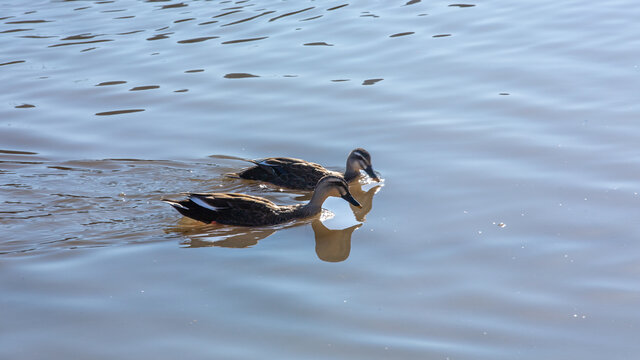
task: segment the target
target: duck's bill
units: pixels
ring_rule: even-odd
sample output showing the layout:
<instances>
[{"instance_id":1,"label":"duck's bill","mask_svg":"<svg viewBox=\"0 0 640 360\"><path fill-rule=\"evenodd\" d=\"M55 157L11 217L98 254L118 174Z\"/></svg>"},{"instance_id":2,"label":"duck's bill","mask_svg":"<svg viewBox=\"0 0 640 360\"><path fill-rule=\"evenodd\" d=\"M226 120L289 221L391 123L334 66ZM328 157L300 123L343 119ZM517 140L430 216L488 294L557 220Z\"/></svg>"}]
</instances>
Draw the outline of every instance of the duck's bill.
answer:
<instances>
[{"instance_id":1,"label":"duck's bill","mask_svg":"<svg viewBox=\"0 0 640 360\"><path fill-rule=\"evenodd\" d=\"M373 166L370 166L365 169L364 169L368 176L372 178L372 179L376 181L380 181L380 180L377 175L374 171L372 167Z\"/></svg>"},{"instance_id":2,"label":"duck's bill","mask_svg":"<svg viewBox=\"0 0 640 360\"><path fill-rule=\"evenodd\" d=\"M360 208L362 207L360 203L349 193L348 193L340 197L347 201L351 204L355 206Z\"/></svg>"}]
</instances>

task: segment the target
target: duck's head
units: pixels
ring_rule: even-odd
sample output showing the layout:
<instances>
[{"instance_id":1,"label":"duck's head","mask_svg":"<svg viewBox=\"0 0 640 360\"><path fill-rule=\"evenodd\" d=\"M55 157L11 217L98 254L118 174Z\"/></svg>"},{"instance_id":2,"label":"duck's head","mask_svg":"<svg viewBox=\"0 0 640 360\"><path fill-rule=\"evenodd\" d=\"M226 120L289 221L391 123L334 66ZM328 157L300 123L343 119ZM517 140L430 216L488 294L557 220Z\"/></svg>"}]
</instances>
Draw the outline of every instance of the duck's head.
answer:
<instances>
[{"instance_id":1,"label":"duck's head","mask_svg":"<svg viewBox=\"0 0 640 360\"><path fill-rule=\"evenodd\" d=\"M355 148L349 155L347 161L347 167L350 167L356 171L364 170L373 180L378 181L380 180L373 170L371 162L371 157L368 151L362 148Z\"/></svg>"},{"instance_id":2,"label":"duck's head","mask_svg":"<svg viewBox=\"0 0 640 360\"><path fill-rule=\"evenodd\" d=\"M317 184L315 189L314 194L322 194L325 196L329 196L340 197L347 201L353 205L358 207L362 207L358 201L353 197L349 190L347 182L341 177L336 176L332 175L327 175L320 179Z\"/></svg>"}]
</instances>

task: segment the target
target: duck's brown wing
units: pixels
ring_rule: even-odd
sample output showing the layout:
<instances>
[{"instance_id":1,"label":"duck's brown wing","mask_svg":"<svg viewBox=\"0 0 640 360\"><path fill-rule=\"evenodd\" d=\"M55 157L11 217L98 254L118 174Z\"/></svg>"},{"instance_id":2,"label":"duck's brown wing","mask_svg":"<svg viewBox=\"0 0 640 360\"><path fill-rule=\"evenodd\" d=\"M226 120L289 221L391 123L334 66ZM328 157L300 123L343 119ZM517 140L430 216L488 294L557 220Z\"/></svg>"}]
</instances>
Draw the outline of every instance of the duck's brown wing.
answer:
<instances>
[{"instance_id":1,"label":"duck's brown wing","mask_svg":"<svg viewBox=\"0 0 640 360\"><path fill-rule=\"evenodd\" d=\"M182 214L193 219L207 223L215 222L225 224L247 226L264 225L272 223L277 214L278 206L266 199L249 195L228 193L209 193L205 194L189 194L188 199L180 201L165 201L171 204L174 208Z\"/></svg>"},{"instance_id":2,"label":"duck's brown wing","mask_svg":"<svg viewBox=\"0 0 640 360\"><path fill-rule=\"evenodd\" d=\"M318 181L324 176L330 173L327 169L318 164L294 158L279 157L275 158L269 158L253 161L257 165L243 171L238 174L241 178L264 181L292 189L313 190Z\"/></svg>"},{"instance_id":3,"label":"duck's brown wing","mask_svg":"<svg viewBox=\"0 0 640 360\"><path fill-rule=\"evenodd\" d=\"M200 206L208 209L215 213L215 217L214 221L225 224L250 226L255 225L264 225L272 222L272 218L276 216L278 206L266 199L259 197L244 194L224 193L215 193L211 194L191 194L189 199Z\"/></svg>"}]
</instances>

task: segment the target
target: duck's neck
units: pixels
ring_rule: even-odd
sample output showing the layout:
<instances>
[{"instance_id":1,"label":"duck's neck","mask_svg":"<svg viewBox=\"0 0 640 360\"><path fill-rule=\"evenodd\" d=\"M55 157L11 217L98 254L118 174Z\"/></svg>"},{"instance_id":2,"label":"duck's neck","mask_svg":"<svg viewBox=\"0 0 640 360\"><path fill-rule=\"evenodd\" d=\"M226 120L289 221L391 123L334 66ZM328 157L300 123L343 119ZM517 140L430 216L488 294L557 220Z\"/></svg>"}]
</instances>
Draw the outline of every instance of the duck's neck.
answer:
<instances>
[{"instance_id":1,"label":"duck's neck","mask_svg":"<svg viewBox=\"0 0 640 360\"><path fill-rule=\"evenodd\" d=\"M346 168L345 172L343 176L345 180L345 181L349 182L351 181L359 176L359 169L356 168L354 162L349 159L348 159L346 164Z\"/></svg>"},{"instance_id":2,"label":"duck's neck","mask_svg":"<svg viewBox=\"0 0 640 360\"><path fill-rule=\"evenodd\" d=\"M315 215L321 211L322 205L329 195L322 191L314 191L313 195L309 202L301 207L300 211L307 216Z\"/></svg>"}]
</instances>

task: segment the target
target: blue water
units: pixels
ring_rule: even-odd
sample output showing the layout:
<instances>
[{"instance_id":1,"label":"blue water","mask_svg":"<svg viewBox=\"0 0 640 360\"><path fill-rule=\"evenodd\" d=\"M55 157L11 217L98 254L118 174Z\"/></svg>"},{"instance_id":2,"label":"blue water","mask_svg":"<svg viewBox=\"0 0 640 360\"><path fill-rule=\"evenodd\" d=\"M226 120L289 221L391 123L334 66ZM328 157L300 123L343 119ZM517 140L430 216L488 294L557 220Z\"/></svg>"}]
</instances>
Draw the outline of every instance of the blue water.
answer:
<instances>
[{"instance_id":1,"label":"blue water","mask_svg":"<svg viewBox=\"0 0 640 360\"><path fill-rule=\"evenodd\" d=\"M596 3L540 1L455 3L435 1L338 2L180 1L7 1L0 2L0 76L4 88L0 97L0 359L127 358L188 359L539 359L543 358L634 359L638 357L639 304L640 130L636 124L640 116L640 4L627 0ZM283 205L304 202L308 194L223 177L248 165L234 157L294 156L342 170L350 149L365 147L385 182L357 185L351 190L369 206L355 215L343 200L328 201L322 223L310 219L274 228L248 229L200 225L186 220L159 199L190 191L231 191L263 196Z\"/></svg>"}]
</instances>

